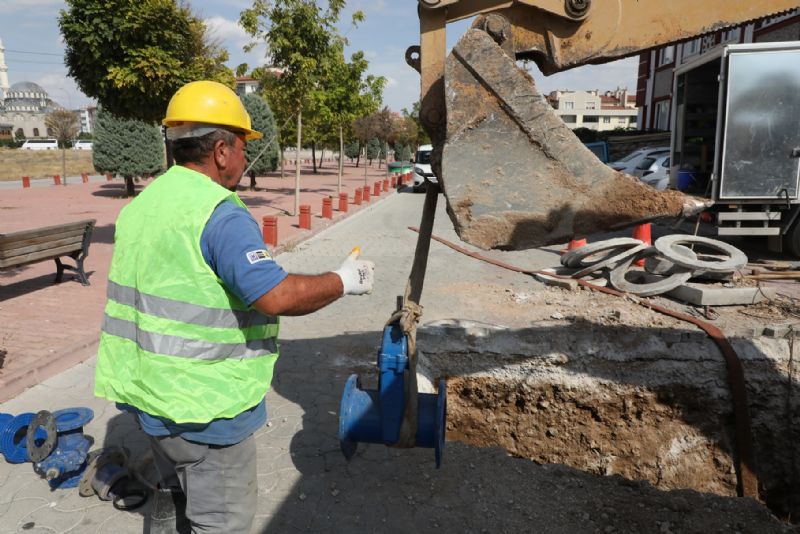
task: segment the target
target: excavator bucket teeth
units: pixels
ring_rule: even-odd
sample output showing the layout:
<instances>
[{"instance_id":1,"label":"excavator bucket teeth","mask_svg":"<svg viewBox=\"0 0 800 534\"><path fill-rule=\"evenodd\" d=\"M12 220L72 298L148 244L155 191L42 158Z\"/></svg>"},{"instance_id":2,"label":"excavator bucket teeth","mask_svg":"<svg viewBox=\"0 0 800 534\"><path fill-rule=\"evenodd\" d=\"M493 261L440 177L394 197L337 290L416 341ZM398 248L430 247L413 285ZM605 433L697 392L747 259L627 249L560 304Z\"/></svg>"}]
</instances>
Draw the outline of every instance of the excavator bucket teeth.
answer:
<instances>
[{"instance_id":1,"label":"excavator bucket teeth","mask_svg":"<svg viewBox=\"0 0 800 534\"><path fill-rule=\"evenodd\" d=\"M522 249L564 242L576 235L584 235L632 222L682 214L685 196L675 191L659 192L634 178L615 171L598 160L564 124L537 89L531 77L482 30L472 29L464 35L447 58L445 67L446 135L440 154L434 154L434 166L440 158L438 177L448 202L448 211L461 239L482 248Z\"/></svg>"}]
</instances>

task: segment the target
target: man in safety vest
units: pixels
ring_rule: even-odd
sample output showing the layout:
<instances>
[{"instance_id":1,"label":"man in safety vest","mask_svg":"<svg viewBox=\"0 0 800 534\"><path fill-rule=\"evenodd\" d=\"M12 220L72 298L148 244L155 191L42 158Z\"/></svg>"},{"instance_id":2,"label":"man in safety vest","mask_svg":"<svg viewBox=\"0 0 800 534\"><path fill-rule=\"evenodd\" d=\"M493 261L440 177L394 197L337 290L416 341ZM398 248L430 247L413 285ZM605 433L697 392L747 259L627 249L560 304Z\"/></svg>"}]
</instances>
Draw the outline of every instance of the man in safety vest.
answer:
<instances>
[{"instance_id":1,"label":"man in safety vest","mask_svg":"<svg viewBox=\"0 0 800 534\"><path fill-rule=\"evenodd\" d=\"M248 533L255 513L257 492L255 431L266 423L265 393L269 388L278 351L279 315L304 315L320 309L347 294L359 295L372 292L374 264L351 254L337 271L316 275L286 274L266 250L258 225L234 191L245 169L245 142L263 137L251 128L251 120L238 96L229 87L208 80L186 84L171 98L164 121L177 164L160 176L121 212L116 224L115 247L109 274L108 295L96 367L95 393L136 414L141 427L149 437L163 489L180 487L186 496L185 514L193 532Z\"/></svg>"}]
</instances>

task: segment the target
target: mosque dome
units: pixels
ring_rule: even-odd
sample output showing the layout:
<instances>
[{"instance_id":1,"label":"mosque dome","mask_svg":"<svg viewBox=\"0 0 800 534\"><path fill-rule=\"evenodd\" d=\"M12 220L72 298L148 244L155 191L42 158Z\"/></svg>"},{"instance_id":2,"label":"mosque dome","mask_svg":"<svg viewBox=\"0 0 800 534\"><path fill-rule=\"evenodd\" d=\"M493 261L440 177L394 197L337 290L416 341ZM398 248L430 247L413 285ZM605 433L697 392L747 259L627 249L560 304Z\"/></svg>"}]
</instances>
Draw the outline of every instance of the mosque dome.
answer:
<instances>
[{"instance_id":1,"label":"mosque dome","mask_svg":"<svg viewBox=\"0 0 800 534\"><path fill-rule=\"evenodd\" d=\"M48 112L61 107L58 104L52 101L45 89L35 83L27 81L23 81L11 85L6 95L4 106L7 111Z\"/></svg>"},{"instance_id":2,"label":"mosque dome","mask_svg":"<svg viewBox=\"0 0 800 534\"><path fill-rule=\"evenodd\" d=\"M45 99L47 97L47 93L42 87L35 83L26 81L22 81L14 84L10 86L9 91L10 93L17 92L26 92L40 94L44 95Z\"/></svg>"}]
</instances>

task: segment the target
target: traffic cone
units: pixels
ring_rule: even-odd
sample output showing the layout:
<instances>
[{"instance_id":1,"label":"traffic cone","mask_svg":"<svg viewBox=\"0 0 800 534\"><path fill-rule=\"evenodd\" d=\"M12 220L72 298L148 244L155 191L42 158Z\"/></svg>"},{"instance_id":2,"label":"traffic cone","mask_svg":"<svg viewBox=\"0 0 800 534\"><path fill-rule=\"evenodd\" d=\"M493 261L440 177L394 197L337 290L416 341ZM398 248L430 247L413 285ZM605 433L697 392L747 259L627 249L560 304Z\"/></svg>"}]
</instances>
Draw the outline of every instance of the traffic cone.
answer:
<instances>
[{"instance_id":1,"label":"traffic cone","mask_svg":"<svg viewBox=\"0 0 800 534\"><path fill-rule=\"evenodd\" d=\"M587 238L576 238L571 240L570 241L567 247L561 250L561 254L563 254L574 249L578 248L587 244Z\"/></svg>"},{"instance_id":2,"label":"traffic cone","mask_svg":"<svg viewBox=\"0 0 800 534\"><path fill-rule=\"evenodd\" d=\"M633 232L633 238L641 241L649 245L652 245L651 228L651 223L646 223L635 226ZM634 266L635 265L639 267L644 267L645 263L644 257L634 262Z\"/></svg>"}]
</instances>

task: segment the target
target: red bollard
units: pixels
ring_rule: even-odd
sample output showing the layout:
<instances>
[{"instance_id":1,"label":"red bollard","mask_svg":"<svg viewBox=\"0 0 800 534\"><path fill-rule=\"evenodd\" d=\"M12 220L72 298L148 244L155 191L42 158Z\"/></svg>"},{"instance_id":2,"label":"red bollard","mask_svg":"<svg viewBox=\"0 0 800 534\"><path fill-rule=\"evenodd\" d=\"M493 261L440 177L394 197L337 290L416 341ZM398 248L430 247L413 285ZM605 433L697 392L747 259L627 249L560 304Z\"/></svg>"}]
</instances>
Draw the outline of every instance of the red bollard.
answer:
<instances>
[{"instance_id":1,"label":"red bollard","mask_svg":"<svg viewBox=\"0 0 800 534\"><path fill-rule=\"evenodd\" d=\"M81 173L82 181L82 183L88 183L88 174L86 173Z\"/></svg>"},{"instance_id":2,"label":"red bollard","mask_svg":"<svg viewBox=\"0 0 800 534\"><path fill-rule=\"evenodd\" d=\"M365 203L371 202L370 201L370 190L369 186L364 186L363 189L363 199Z\"/></svg>"},{"instance_id":3,"label":"red bollard","mask_svg":"<svg viewBox=\"0 0 800 534\"><path fill-rule=\"evenodd\" d=\"M348 194L346 193L340 193L339 196L339 206L338 208L340 212L346 213L348 210Z\"/></svg>"},{"instance_id":4,"label":"red bollard","mask_svg":"<svg viewBox=\"0 0 800 534\"><path fill-rule=\"evenodd\" d=\"M358 187L360 188L357 188L354 194L354 204L357 205L361 205L362 201L362 188Z\"/></svg>"},{"instance_id":5,"label":"red bollard","mask_svg":"<svg viewBox=\"0 0 800 534\"><path fill-rule=\"evenodd\" d=\"M272 247L276 247L278 243L278 237L277 216L262 216L262 234L264 243Z\"/></svg>"},{"instance_id":6,"label":"red bollard","mask_svg":"<svg viewBox=\"0 0 800 534\"><path fill-rule=\"evenodd\" d=\"M382 182L382 191L384 192L388 192L389 188L389 180L387 179L383 179Z\"/></svg>"},{"instance_id":7,"label":"red bollard","mask_svg":"<svg viewBox=\"0 0 800 534\"><path fill-rule=\"evenodd\" d=\"M397 187L398 185L397 178L396 176L392 176L390 180L390 185L392 189L398 188Z\"/></svg>"},{"instance_id":8,"label":"red bollard","mask_svg":"<svg viewBox=\"0 0 800 534\"><path fill-rule=\"evenodd\" d=\"M113 175L111 173L107 173L106 175L107 181L112 181L113 179Z\"/></svg>"},{"instance_id":9,"label":"red bollard","mask_svg":"<svg viewBox=\"0 0 800 534\"><path fill-rule=\"evenodd\" d=\"M299 224L299 228L309 230L311 229L311 205L300 205Z\"/></svg>"},{"instance_id":10,"label":"red bollard","mask_svg":"<svg viewBox=\"0 0 800 534\"><path fill-rule=\"evenodd\" d=\"M22 179L23 188L30 188L30 178L27 176L23 176Z\"/></svg>"},{"instance_id":11,"label":"red bollard","mask_svg":"<svg viewBox=\"0 0 800 534\"><path fill-rule=\"evenodd\" d=\"M374 181L373 195L374 197L378 197L380 196L381 188L381 183L380 181L376 181L375 183Z\"/></svg>"},{"instance_id":12,"label":"red bollard","mask_svg":"<svg viewBox=\"0 0 800 534\"><path fill-rule=\"evenodd\" d=\"M322 207L322 218L332 219L332 197L323 198Z\"/></svg>"},{"instance_id":13,"label":"red bollard","mask_svg":"<svg viewBox=\"0 0 800 534\"><path fill-rule=\"evenodd\" d=\"M54 181L54 185L59 186L57 185L61 185L61 176L59 175L54 175L53 177Z\"/></svg>"}]
</instances>

